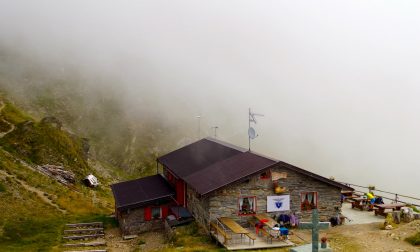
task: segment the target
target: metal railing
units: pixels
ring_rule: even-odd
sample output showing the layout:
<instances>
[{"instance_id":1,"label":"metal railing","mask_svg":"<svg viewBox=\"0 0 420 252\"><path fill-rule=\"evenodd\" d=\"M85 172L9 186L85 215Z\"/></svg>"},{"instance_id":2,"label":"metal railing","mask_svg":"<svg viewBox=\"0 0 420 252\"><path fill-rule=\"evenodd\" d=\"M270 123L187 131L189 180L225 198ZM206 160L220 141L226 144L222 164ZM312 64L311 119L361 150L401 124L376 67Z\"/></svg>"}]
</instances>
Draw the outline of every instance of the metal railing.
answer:
<instances>
[{"instance_id":1,"label":"metal railing","mask_svg":"<svg viewBox=\"0 0 420 252\"><path fill-rule=\"evenodd\" d=\"M384 190L376 189L377 188L373 189L371 187L358 185L350 183L344 182L338 182L351 187L356 187L360 188L367 189L367 191L357 190L355 188L355 192L366 193L370 191L384 193L389 194L384 196L383 194L380 195L382 198L390 200L393 202L398 203L402 203L413 206L420 207L420 203L416 203L420 202L420 198L418 198L411 196L406 195L393 192L389 192ZM410 200L414 200L418 202L415 203L411 202L408 202L406 199ZM403 200L400 199L403 198ZM393 195L391 196L388 195Z\"/></svg>"}]
</instances>

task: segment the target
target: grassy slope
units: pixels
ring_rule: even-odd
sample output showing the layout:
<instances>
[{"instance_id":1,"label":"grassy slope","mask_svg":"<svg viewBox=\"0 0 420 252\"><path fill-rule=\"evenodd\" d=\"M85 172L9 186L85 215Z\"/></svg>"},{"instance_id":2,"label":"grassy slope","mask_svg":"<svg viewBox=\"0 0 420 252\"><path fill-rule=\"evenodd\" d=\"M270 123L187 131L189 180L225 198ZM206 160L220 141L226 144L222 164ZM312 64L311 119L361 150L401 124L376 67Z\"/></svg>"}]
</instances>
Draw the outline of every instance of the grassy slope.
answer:
<instances>
[{"instance_id":1,"label":"grassy slope","mask_svg":"<svg viewBox=\"0 0 420 252\"><path fill-rule=\"evenodd\" d=\"M32 165L47 163L52 164L56 162L62 163L67 168L72 170L80 176L90 169L83 157L79 140L65 132L48 125L36 122L29 127L24 125L26 120L35 121L8 103L4 111L5 118L17 125L17 130L0 140L0 200L0 251L41 251L58 250L57 246L61 243L61 235L65 222L96 220L108 220L105 216L111 213L113 209L113 201L110 190L107 184L108 180L99 176L100 180L103 184L99 189L91 190L78 183L73 190L21 164L20 159ZM18 180L23 181L30 186L39 190L61 208L67 210L65 215L54 207L44 202L35 194L24 188ZM4 176L5 172L12 176Z\"/></svg>"}]
</instances>

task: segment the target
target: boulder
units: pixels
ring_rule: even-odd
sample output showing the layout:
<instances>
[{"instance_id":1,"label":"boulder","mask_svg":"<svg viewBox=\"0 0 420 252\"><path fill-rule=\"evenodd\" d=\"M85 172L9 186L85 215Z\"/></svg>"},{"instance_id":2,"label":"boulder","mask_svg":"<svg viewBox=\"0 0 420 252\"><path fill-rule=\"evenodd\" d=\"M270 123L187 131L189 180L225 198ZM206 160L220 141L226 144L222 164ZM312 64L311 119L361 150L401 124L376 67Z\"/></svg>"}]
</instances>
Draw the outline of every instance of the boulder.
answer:
<instances>
[{"instance_id":1,"label":"boulder","mask_svg":"<svg viewBox=\"0 0 420 252\"><path fill-rule=\"evenodd\" d=\"M393 219L394 223L399 224L400 224L401 220L401 211L393 211L392 214Z\"/></svg>"},{"instance_id":2,"label":"boulder","mask_svg":"<svg viewBox=\"0 0 420 252\"><path fill-rule=\"evenodd\" d=\"M392 230L393 228L393 226L391 225L386 225L385 228L385 230Z\"/></svg>"},{"instance_id":3,"label":"boulder","mask_svg":"<svg viewBox=\"0 0 420 252\"><path fill-rule=\"evenodd\" d=\"M414 212L412 208L410 207L402 207L401 210L401 220L404 222L408 223L414 220Z\"/></svg>"}]
</instances>

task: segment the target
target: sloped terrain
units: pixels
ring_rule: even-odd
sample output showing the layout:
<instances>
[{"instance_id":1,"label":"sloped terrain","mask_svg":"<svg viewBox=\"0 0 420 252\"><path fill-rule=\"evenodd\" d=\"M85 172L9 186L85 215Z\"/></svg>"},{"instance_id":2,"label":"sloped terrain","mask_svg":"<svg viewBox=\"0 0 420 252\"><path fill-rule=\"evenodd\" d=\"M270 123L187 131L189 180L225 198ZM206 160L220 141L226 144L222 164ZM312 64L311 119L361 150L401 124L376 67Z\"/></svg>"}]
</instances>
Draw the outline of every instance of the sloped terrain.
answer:
<instances>
[{"instance_id":1,"label":"sloped terrain","mask_svg":"<svg viewBox=\"0 0 420 252\"><path fill-rule=\"evenodd\" d=\"M105 177L98 174L98 168L92 169L88 164L86 149L81 139L59 128L54 123L37 121L26 115L10 103L2 101L1 119L12 125L0 139L0 203L0 251L48 251L52 250L61 251L62 235L65 223L100 220L111 225L112 219L106 217L113 212L113 200L108 186L111 176ZM76 174L76 179L74 184L65 185L39 171L38 166L45 164L63 165L64 169L70 170ZM80 180L88 173L93 173L98 176L101 183L101 187L93 189L85 187Z\"/></svg>"}]
</instances>

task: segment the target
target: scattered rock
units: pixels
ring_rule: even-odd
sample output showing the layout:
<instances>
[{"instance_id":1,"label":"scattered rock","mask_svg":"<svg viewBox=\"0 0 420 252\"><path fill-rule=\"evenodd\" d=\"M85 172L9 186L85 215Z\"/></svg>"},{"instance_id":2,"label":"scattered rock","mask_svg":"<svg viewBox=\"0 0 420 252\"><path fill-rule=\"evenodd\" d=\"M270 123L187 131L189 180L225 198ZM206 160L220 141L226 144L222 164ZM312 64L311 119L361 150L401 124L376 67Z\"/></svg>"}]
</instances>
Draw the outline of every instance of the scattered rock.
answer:
<instances>
[{"instance_id":1,"label":"scattered rock","mask_svg":"<svg viewBox=\"0 0 420 252\"><path fill-rule=\"evenodd\" d=\"M52 126L58 128L56 129L60 129L62 128L62 124L60 120L59 121L56 117L50 116L48 117L46 117L41 120L41 123L47 124L51 124Z\"/></svg>"},{"instance_id":2,"label":"scattered rock","mask_svg":"<svg viewBox=\"0 0 420 252\"><path fill-rule=\"evenodd\" d=\"M410 207L402 207L401 210L401 217L402 221L409 223L410 222L414 220L414 212L412 208Z\"/></svg>"},{"instance_id":3,"label":"scattered rock","mask_svg":"<svg viewBox=\"0 0 420 252\"><path fill-rule=\"evenodd\" d=\"M129 240L134 239L138 237L138 235L125 235L127 236L123 236L124 241L125 240Z\"/></svg>"},{"instance_id":4,"label":"scattered rock","mask_svg":"<svg viewBox=\"0 0 420 252\"><path fill-rule=\"evenodd\" d=\"M393 220L396 224L400 224L401 220L401 211L393 211L392 214Z\"/></svg>"},{"instance_id":5,"label":"scattered rock","mask_svg":"<svg viewBox=\"0 0 420 252\"><path fill-rule=\"evenodd\" d=\"M63 166L59 166L46 164L46 165L39 166L37 167L39 171L55 179L61 183L66 184L74 184L75 182L75 175L73 172L65 170Z\"/></svg>"},{"instance_id":6,"label":"scattered rock","mask_svg":"<svg viewBox=\"0 0 420 252\"><path fill-rule=\"evenodd\" d=\"M392 230L393 228L393 226L391 225L386 225L385 228L385 230ZM391 234L391 238L392 236L393 235L395 234Z\"/></svg>"}]
</instances>

